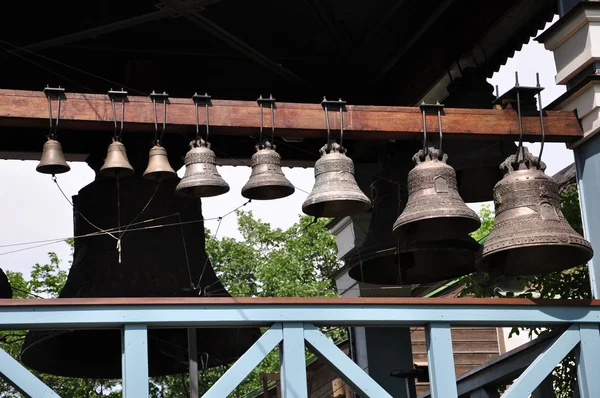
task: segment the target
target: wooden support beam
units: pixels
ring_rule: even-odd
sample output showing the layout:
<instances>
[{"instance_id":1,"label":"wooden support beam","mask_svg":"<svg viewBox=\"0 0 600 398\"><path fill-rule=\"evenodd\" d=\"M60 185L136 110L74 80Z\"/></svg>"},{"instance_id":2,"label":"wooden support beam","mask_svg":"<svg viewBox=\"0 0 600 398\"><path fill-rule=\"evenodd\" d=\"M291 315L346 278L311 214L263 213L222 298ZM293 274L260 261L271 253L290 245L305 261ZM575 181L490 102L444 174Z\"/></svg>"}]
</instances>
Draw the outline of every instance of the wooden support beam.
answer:
<instances>
[{"instance_id":1,"label":"wooden support beam","mask_svg":"<svg viewBox=\"0 0 600 398\"><path fill-rule=\"evenodd\" d=\"M344 138L352 140L373 140L422 139L422 120L419 108L409 107L346 105L344 117ZM487 138L517 140L519 132L516 111L495 109L458 109L446 108L442 117L444 136L448 138ZM61 103L61 118L59 130L80 130L82 134L91 134L95 131L111 131L113 127L113 114L109 97L104 94L67 93ZM40 91L0 90L0 127L48 128L48 106L46 96ZM306 104L277 102L275 114L275 135L282 137L325 138L324 112L320 104ZM210 110L211 134L245 136L257 134L259 125L259 108L255 101L212 100ZM582 137L582 131L574 112L546 111L545 123L546 140L556 142L573 142ZM154 116L152 103L149 97L130 96L125 106L125 128L127 132L154 132ZM167 110L167 133L193 133L195 129L195 115L194 104L191 98L170 98ZM537 112L525 114L523 122L525 141L540 141L540 122ZM428 115L427 126L433 140L437 139L437 115ZM336 110L332 110L330 118L334 138L339 135L339 120ZM200 112L200 124L205 124L204 112ZM265 128L270 129L269 117L265 117ZM56 117L56 107L52 108Z\"/></svg>"}]
</instances>

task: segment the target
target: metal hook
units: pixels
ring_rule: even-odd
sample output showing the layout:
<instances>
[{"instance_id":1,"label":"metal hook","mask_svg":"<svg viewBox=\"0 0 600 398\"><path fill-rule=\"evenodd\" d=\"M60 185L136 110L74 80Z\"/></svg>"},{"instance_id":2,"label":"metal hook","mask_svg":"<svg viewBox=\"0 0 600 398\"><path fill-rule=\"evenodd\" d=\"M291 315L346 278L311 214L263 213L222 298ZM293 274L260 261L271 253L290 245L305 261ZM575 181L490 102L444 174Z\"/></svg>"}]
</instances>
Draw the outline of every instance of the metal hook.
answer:
<instances>
[{"instance_id":1,"label":"metal hook","mask_svg":"<svg viewBox=\"0 0 600 398\"><path fill-rule=\"evenodd\" d=\"M424 157L427 156L428 152L427 141L426 118L426 109L424 101L421 105L422 116L423 122L423 152L422 156Z\"/></svg>"},{"instance_id":2,"label":"metal hook","mask_svg":"<svg viewBox=\"0 0 600 398\"><path fill-rule=\"evenodd\" d=\"M523 144L523 134L522 117L521 112L520 93L518 77L518 71L515 71L515 83L517 103L518 120L519 130L519 142L516 157L517 164L520 160Z\"/></svg>"},{"instance_id":3,"label":"metal hook","mask_svg":"<svg viewBox=\"0 0 600 398\"><path fill-rule=\"evenodd\" d=\"M48 139L56 139L57 135L57 131L60 118L61 102L61 98L65 90L59 86L58 88L52 88L48 86L43 90L47 97L49 112L49 132L47 136ZM57 113L56 122L53 126L52 108L51 104L52 100L52 96L56 97L58 102L58 106Z\"/></svg>"},{"instance_id":4,"label":"metal hook","mask_svg":"<svg viewBox=\"0 0 600 398\"><path fill-rule=\"evenodd\" d=\"M542 90L538 91L538 102L540 118L541 128L541 145L539 154L538 159L538 166L541 165L545 139L545 133L544 124L543 109L541 97L541 91ZM540 86L539 73L536 73L536 77L537 85L538 89Z\"/></svg>"},{"instance_id":5,"label":"metal hook","mask_svg":"<svg viewBox=\"0 0 600 398\"><path fill-rule=\"evenodd\" d=\"M271 122L272 126L271 131L271 143L273 146L274 142L275 123L274 121L274 110L275 106L274 103L275 101L271 93L269 99L272 100L270 104L271 110Z\"/></svg>"},{"instance_id":6,"label":"metal hook","mask_svg":"<svg viewBox=\"0 0 600 398\"><path fill-rule=\"evenodd\" d=\"M442 129L441 106L442 107L440 103L438 101L436 104L437 108L437 112L439 129L439 134L440 138L439 147L440 156L443 156L442 149L443 134Z\"/></svg>"},{"instance_id":7,"label":"metal hook","mask_svg":"<svg viewBox=\"0 0 600 398\"><path fill-rule=\"evenodd\" d=\"M125 99L128 93L122 89L119 91L113 91L112 89L108 91L108 95L111 101L113 112L114 131L113 138L114 141L121 141L122 131L123 133L124 119L124 107ZM120 128L118 134L117 132L118 126L117 122L116 105L116 99L120 97L121 103L121 115Z\"/></svg>"},{"instance_id":8,"label":"metal hook","mask_svg":"<svg viewBox=\"0 0 600 398\"><path fill-rule=\"evenodd\" d=\"M199 108L198 104L202 99L205 104L205 118L206 132L205 141L208 142L209 132L209 102L211 98L206 92L204 95L199 95L195 93L192 98L195 104L196 118L196 141L200 140L199 121Z\"/></svg>"}]
</instances>

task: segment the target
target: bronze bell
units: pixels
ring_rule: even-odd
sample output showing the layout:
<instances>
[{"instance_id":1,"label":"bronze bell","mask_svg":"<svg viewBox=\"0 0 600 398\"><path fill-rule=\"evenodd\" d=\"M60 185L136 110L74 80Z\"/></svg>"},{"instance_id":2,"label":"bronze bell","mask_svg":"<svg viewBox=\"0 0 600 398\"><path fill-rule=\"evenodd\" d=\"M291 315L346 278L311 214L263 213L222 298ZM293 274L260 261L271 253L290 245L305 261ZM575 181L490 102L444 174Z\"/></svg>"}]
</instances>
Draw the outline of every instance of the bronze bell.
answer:
<instances>
[{"instance_id":1,"label":"bronze bell","mask_svg":"<svg viewBox=\"0 0 600 398\"><path fill-rule=\"evenodd\" d=\"M113 140L113 141L109 146L104 164L101 168L99 174L104 177L112 177L117 178L130 176L134 173L134 169L129 162L125 147L120 141Z\"/></svg>"},{"instance_id":2,"label":"bronze bell","mask_svg":"<svg viewBox=\"0 0 600 398\"><path fill-rule=\"evenodd\" d=\"M408 240L403 236L396 236L392 233L393 215L401 211L406 203L407 195L405 186L396 185L392 179L406 174L410 168L410 164L397 165L382 174L382 178L374 181L372 185L372 194L373 208L371 221L366 239L358 249L353 249L344 257L346 264L350 266L349 277L364 283L387 285L400 285L435 282L468 274L475 271L475 257L479 244L468 236L460 237L454 240L417 242Z\"/></svg>"},{"instance_id":3,"label":"bronze bell","mask_svg":"<svg viewBox=\"0 0 600 398\"><path fill-rule=\"evenodd\" d=\"M190 148L185 157L185 164L186 168L184 176L176 187L176 193L182 196L191 197L210 197L220 195L229 191L229 185L223 179L218 172L216 165L216 158L215 154L210 148L210 143L206 142L201 138L190 143Z\"/></svg>"},{"instance_id":4,"label":"bronze bell","mask_svg":"<svg viewBox=\"0 0 600 398\"><path fill-rule=\"evenodd\" d=\"M288 196L294 193L295 189L294 187L285 176L281 169L281 157L276 151L276 147L268 141L264 141L264 144L256 147L257 151L252 157L251 162L252 171L249 180L243 187L241 192L243 197L255 200L267 200L283 198Z\"/></svg>"},{"instance_id":5,"label":"bronze bell","mask_svg":"<svg viewBox=\"0 0 600 398\"><path fill-rule=\"evenodd\" d=\"M45 174L61 174L69 171L70 167L67 163L64 156L61 145L58 141L50 138L44 143L42 156L40 162L36 168L36 171Z\"/></svg>"},{"instance_id":6,"label":"bronze bell","mask_svg":"<svg viewBox=\"0 0 600 398\"><path fill-rule=\"evenodd\" d=\"M477 251L481 246L469 236L456 239L437 241L416 241L408 243L400 238L400 246L381 250L369 256L363 256L361 264L354 265L349 272L349 276L364 283L390 285L405 285L429 283L446 280L469 274L476 271L475 264Z\"/></svg>"},{"instance_id":7,"label":"bronze bell","mask_svg":"<svg viewBox=\"0 0 600 398\"><path fill-rule=\"evenodd\" d=\"M496 216L493 228L482 248L482 257L477 267L492 274L511 276L544 274L586 264L594 256L590 243L572 229L561 212L559 189L555 181L544 173L545 165L539 158L531 155L526 148L522 148L521 156L511 155L500 166L504 173L504 178L494 187L494 200Z\"/></svg>"},{"instance_id":8,"label":"bronze bell","mask_svg":"<svg viewBox=\"0 0 600 398\"><path fill-rule=\"evenodd\" d=\"M503 175L498 166L509 155L516 152L517 147L514 142L504 141L472 140L444 140L444 148L447 153L452 153L452 157L448 159L448 164L455 168L458 192L465 203L483 202L493 200L492 192L496 183L502 179Z\"/></svg>"},{"instance_id":9,"label":"bronze bell","mask_svg":"<svg viewBox=\"0 0 600 398\"><path fill-rule=\"evenodd\" d=\"M74 257L67 281L60 294L60 298L149 297L230 297L215 273L205 251L205 238L201 204L197 199L174 196L173 191L179 180L175 178L163 181L157 189L154 182L136 175L120 186L121 232L140 214L140 207L154 194L153 199L136 223L151 220L155 221L132 225L121 237L121 263L119 263L115 240L106 234L101 234L83 218L82 214L94 224L103 229L115 228L119 223L117 217L116 186L112 180L100 178L80 190L74 198L74 235L83 237L75 240ZM96 378L121 378L121 330L67 330L29 331L24 343L21 358L26 365L40 372L69 377ZM260 336L259 328L196 328L198 356L207 357L209 367L226 365L242 355ZM188 372L187 329L159 329L148 330L149 375L156 376ZM132 153L132 160L140 159L140 170L146 158Z\"/></svg>"},{"instance_id":10,"label":"bronze bell","mask_svg":"<svg viewBox=\"0 0 600 398\"><path fill-rule=\"evenodd\" d=\"M393 232L404 235L415 241L438 240L461 238L480 227L480 220L476 213L465 204L457 190L456 174L454 169L446 163L448 156L438 149L431 147L424 151L420 150L412 157L416 165L408 174L408 201L404 210L394 223Z\"/></svg>"},{"instance_id":11,"label":"bronze bell","mask_svg":"<svg viewBox=\"0 0 600 398\"><path fill-rule=\"evenodd\" d=\"M3 298L8 299L12 298L12 288L6 274L4 273L2 269L0 269L0 298Z\"/></svg>"},{"instance_id":12,"label":"bronze bell","mask_svg":"<svg viewBox=\"0 0 600 398\"><path fill-rule=\"evenodd\" d=\"M164 179L176 177L176 173L171 166L168 159L166 150L163 146L155 145L150 149L149 156L148 165L143 175L144 178L154 180L164 180Z\"/></svg>"},{"instance_id":13,"label":"bronze bell","mask_svg":"<svg viewBox=\"0 0 600 398\"><path fill-rule=\"evenodd\" d=\"M302 205L302 210L305 214L316 217L326 217L351 216L368 210L371 206L371 202L358 186L354 176L354 165L352 160L345 155L346 149L334 142L329 150L327 144L320 149L321 158L315 163L315 183L311 193Z\"/></svg>"}]
</instances>

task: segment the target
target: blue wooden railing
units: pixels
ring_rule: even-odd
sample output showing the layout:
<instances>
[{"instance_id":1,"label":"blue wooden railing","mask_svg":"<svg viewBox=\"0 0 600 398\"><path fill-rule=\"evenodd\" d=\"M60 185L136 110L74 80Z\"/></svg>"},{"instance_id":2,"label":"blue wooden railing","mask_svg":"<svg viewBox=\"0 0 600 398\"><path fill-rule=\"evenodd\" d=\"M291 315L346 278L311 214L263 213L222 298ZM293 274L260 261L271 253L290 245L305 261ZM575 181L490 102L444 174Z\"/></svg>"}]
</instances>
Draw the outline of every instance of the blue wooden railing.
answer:
<instances>
[{"instance_id":1,"label":"blue wooden railing","mask_svg":"<svg viewBox=\"0 0 600 398\"><path fill-rule=\"evenodd\" d=\"M426 332L431 393L434 398L457 398L450 326L521 326L564 327L565 331L541 353L502 396L508 398L527 397L573 349L577 349L579 390L582 398L597 397L600 390L600 377L596 374L600 368L600 301L566 300L534 301L523 299L429 299L369 298L347 299L274 298L268 299L227 298L155 298L113 299L0 300L0 330L15 329L70 329L118 328L123 330L123 393L126 398L149 397L148 377L147 328L225 327L264 326L269 328L255 344L232 365L203 397L227 397L274 347L279 345L281 354L281 377L283 398L307 398L305 351L306 346L333 367L342 379L363 397L391 397L329 339L319 331L318 326L425 326ZM0 350L0 375L28 397L59 397L54 392L8 354Z\"/></svg>"}]
</instances>

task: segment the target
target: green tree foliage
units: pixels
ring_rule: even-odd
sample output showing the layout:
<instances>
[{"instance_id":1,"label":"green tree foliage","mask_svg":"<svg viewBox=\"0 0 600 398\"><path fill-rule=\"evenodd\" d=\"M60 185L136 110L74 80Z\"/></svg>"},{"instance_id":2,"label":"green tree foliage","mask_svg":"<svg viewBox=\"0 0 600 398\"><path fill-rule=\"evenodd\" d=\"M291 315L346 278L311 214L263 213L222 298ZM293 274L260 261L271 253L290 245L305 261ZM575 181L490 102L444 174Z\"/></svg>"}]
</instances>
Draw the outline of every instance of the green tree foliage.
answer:
<instances>
[{"instance_id":1,"label":"green tree foliage","mask_svg":"<svg viewBox=\"0 0 600 398\"><path fill-rule=\"evenodd\" d=\"M213 266L231 296L250 297L330 297L337 296L335 288L329 277L341 264L338 260L335 239L325 227L328 220L322 218L314 223L310 217L301 216L296 224L286 230L274 229L268 224L254 218L252 212L237 212L239 233L243 236L240 241L230 238L216 238L207 229L206 234L206 248ZM38 296L46 298L57 297L66 280L67 273L60 268L60 260L55 253L49 253L49 264L36 264L28 277L18 272L7 272L16 299L29 298ZM90 380L58 377L36 373L44 382L64 398L97 397L121 397L120 380ZM172 376L152 378L150 382L151 397L162 398L182 397L189 394L189 376L184 374ZM279 355L276 349L259 365L233 395L239 397L263 386L258 376L262 372L279 373ZM25 333L21 331L0 332L0 347L18 359ZM199 372L200 394L204 393L225 372L220 367ZM21 396L12 387L0 381L0 397L12 398ZM337 341L346 337L346 330L338 328L325 329L326 334Z\"/></svg>"},{"instance_id":2,"label":"green tree foliage","mask_svg":"<svg viewBox=\"0 0 600 398\"><path fill-rule=\"evenodd\" d=\"M558 271L543 275L539 275L515 278L523 291L519 294L507 293L505 297L516 297L551 299L591 299L591 289L587 265L583 265L564 271ZM569 398L576 387L576 369L574 357L572 354L565 358L553 373L554 385L557 398ZM575 187L561 194L561 211L572 227L579 233L583 234L578 192ZM480 275L473 274L462 278L464 288L459 295L464 296L485 297L492 294L489 287L499 280L492 281L487 274ZM483 206L480 212L482 223L481 228L471 235L476 239L482 242L491 231L494 223L494 214L489 206ZM551 332L552 329L544 328L515 328L510 331L509 338L513 335L519 335L523 330L531 337Z\"/></svg>"}]
</instances>

